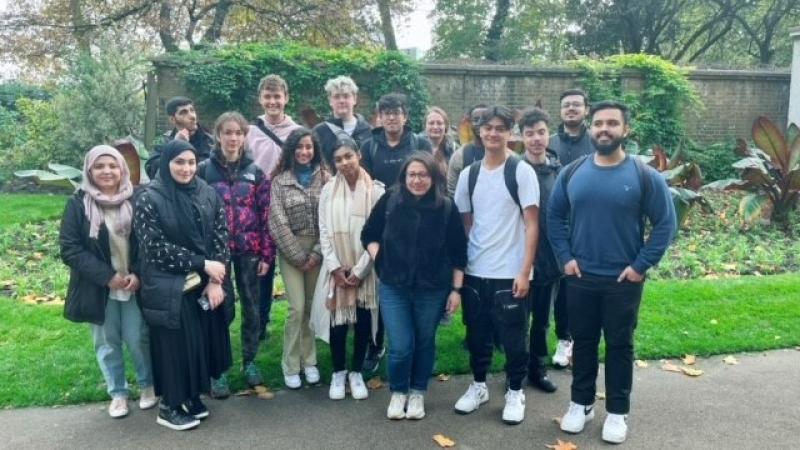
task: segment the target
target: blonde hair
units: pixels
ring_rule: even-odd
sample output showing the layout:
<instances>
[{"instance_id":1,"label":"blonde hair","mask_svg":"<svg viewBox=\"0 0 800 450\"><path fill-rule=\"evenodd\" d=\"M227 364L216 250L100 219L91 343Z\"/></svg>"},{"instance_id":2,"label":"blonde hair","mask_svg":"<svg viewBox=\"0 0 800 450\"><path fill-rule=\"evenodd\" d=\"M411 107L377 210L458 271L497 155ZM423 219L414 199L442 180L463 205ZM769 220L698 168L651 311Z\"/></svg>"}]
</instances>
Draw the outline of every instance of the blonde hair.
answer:
<instances>
[{"instance_id":1,"label":"blonde hair","mask_svg":"<svg viewBox=\"0 0 800 450\"><path fill-rule=\"evenodd\" d=\"M330 97L337 91L349 91L354 95L358 95L358 88L356 84L353 79L348 76L343 75L328 80L325 85L324 88Z\"/></svg>"}]
</instances>

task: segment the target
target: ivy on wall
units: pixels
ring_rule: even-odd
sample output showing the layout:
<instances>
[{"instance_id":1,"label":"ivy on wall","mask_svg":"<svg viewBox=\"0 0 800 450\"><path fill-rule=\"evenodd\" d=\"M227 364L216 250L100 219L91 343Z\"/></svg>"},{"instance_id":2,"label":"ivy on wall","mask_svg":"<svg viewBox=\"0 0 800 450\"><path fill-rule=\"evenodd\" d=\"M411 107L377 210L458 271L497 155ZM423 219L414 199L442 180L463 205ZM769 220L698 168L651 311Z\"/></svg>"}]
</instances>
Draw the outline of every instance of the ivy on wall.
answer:
<instances>
[{"instance_id":1,"label":"ivy on wall","mask_svg":"<svg viewBox=\"0 0 800 450\"><path fill-rule=\"evenodd\" d=\"M581 82L591 101L608 100L622 101L630 107L632 114L632 128L631 137L644 149L657 144L675 153L690 145L686 132L686 112L695 109L702 108L702 104L694 88L687 78L687 71L670 62L656 56L643 54L625 54L612 56L599 61L584 59L573 62L574 66L582 72ZM632 88L625 87L625 80L631 77L625 70L635 71L642 78L643 86Z\"/></svg>"},{"instance_id":2,"label":"ivy on wall","mask_svg":"<svg viewBox=\"0 0 800 450\"><path fill-rule=\"evenodd\" d=\"M209 111L220 112L227 110L249 111L257 102L257 86L263 76L272 73L281 75L289 86L289 103L286 108L292 116L298 118L304 109L311 108L320 116L326 116L331 113L324 86L328 79L341 75L347 75L353 78L359 88L359 100L358 111L368 117L373 113L374 103L380 96L392 92L401 92L409 96L410 124L414 129L421 129L428 100L428 94L418 64L399 52L388 52L357 49L318 49L287 43L269 44L256 43L180 53L170 61L182 67L180 72L187 87L197 102ZM365 103L365 98L371 99L370 105Z\"/></svg>"}]
</instances>

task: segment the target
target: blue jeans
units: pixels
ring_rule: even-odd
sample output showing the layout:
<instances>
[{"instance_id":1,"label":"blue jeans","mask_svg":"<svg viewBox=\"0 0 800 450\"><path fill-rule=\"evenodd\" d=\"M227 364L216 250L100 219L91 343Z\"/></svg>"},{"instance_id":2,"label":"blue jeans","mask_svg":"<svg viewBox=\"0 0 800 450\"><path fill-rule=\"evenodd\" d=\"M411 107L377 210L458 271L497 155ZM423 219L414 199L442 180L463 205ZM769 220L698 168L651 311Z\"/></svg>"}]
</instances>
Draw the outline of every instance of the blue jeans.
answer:
<instances>
[{"instance_id":1,"label":"blue jeans","mask_svg":"<svg viewBox=\"0 0 800 450\"><path fill-rule=\"evenodd\" d=\"M133 297L127 301L120 301L109 299L105 311L105 320L102 326L92 324L91 328L97 360L106 382L107 391L112 398L128 396L129 392L125 374L125 365L122 344L125 343L133 359L138 384L141 389L153 386L153 382L148 330L136 301Z\"/></svg>"},{"instance_id":2,"label":"blue jeans","mask_svg":"<svg viewBox=\"0 0 800 450\"><path fill-rule=\"evenodd\" d=\"M448 289L413 289L394 287L380 282L379 286L380 310L389 342L388 357L388 375L391 392L406 393L411 389L417 391L426 391L433 368L435 357L435 337L436 329L444 311Z\"/></svg>"}]
</instances>

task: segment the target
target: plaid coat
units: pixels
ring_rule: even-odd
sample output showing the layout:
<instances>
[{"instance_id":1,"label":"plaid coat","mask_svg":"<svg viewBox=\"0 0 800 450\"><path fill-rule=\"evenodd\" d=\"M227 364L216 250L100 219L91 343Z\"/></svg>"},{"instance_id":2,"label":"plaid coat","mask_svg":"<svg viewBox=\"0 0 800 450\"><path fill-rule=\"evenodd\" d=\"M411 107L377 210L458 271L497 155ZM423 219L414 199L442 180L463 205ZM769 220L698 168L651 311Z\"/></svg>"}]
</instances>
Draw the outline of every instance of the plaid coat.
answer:
<instances>
[{"instance_id":1,"label":"plaid coat","mask_svg":"<svg viewBox=\"0 0 800 450\"><path fill-rule=\"evenodd\" d=\"M298 181L293 171L289 170L283 171L272 179L272 185L269 218L269 230L273 240L277 245L280 255L285 258L294 266L300 266L304 264L310 255L299 243L298 237L313 237L317 243L312 251L321 255L319 248L319 231L318 208L322 187L329 178L329 174L323 169L317 168L313 175L312 181L308 188L304 188Z\"/></svg>"}]
</instances>

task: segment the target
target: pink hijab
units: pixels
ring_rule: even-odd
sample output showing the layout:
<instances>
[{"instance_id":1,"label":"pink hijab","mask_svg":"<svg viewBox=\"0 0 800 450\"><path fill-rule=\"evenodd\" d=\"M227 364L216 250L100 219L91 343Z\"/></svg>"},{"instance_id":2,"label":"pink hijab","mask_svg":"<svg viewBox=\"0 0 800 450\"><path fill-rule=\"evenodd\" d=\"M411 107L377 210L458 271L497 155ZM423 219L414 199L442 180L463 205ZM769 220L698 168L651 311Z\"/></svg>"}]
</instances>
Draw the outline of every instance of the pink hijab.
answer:
<instances>
[{"instance_id":1,"label":"pink hijab","mask_svg":"<svg viewBox=\"0 0 800 450\"><path fill-rule=\"evenodd\" d=\"M83 176L80 189L84 191L84 204L86 216L90 223L89 236L97 239L100 226L105 222L103 207L119 207L118 221L114 226L113 232L118 235L126 237L130 235L132 216L132 206L129 200L133 193L133 186L130 180L130 174L128 166L123 156L114 148L108 145L98 145L89 150L84 159ZM110 156L115 159L121 169L121 178L117 193L111 196L102 193L93 181L90 172L91 168L100 156Z\"/></svg>"}]
</instances>

